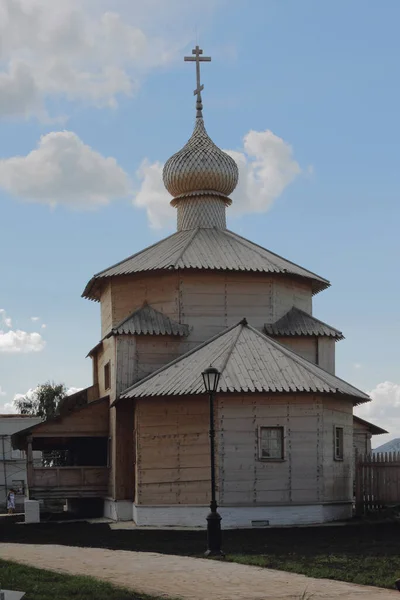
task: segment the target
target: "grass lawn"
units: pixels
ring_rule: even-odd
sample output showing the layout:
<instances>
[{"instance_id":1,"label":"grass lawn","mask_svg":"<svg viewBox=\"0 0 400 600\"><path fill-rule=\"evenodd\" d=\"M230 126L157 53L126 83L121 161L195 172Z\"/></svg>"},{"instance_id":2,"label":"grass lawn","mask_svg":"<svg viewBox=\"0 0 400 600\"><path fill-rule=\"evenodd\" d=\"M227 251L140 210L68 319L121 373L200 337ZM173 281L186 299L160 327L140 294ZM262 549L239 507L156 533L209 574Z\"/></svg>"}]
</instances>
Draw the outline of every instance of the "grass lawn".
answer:
<instances>
[{"instance_id":1,"label":"grass lawn","mask_svg":"<svg viewBox=\"0 0 400 600\"><path fill-rule=\"evenodd\" d=\"M59 574L49 571L34 568L6 561L0 560L0 578L1 588L17 590L27 592L23 600L69 600L73 599L78 600L154 600L147 596L139 595L134 593L88 577Z\"/></svg>"},{"instance_id":2,"label":"grass lawn","mask_svg":"<svg viewBox=\"0 0 400 600\"><path fill-rule=\"evenodd\" d=\"M395 522L371 523L343 526L269 529L229 530L223 532L223 545L227 560L299 573L315 577L321 577L393 589L395 580L400 578L400 522ZM38 525L20 525L0 520L0 541L39 544L57 544L172 554L201 557L206 547L206 531L148 530L111 530L107 524L69 523L42 523Z\"/></svg>"}]
</instances>

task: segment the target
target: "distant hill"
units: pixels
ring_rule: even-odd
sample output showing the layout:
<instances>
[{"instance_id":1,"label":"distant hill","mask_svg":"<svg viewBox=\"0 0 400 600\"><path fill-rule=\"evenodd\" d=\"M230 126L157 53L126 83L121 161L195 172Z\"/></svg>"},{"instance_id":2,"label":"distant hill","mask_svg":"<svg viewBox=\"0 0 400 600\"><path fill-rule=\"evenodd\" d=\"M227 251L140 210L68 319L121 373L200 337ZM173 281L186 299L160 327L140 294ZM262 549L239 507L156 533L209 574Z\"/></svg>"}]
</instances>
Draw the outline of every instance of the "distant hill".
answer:
<instances>
[{"instance_id":1,"label":"distant hill","mask_svg":"<svg viewBox=\"0 0 400 600\"><path fill-rule=\"evenodd\" d=\"M372 450L372 453L391 452L400 452L400 438L396 438Z\"/></svg>"}]
</instances>

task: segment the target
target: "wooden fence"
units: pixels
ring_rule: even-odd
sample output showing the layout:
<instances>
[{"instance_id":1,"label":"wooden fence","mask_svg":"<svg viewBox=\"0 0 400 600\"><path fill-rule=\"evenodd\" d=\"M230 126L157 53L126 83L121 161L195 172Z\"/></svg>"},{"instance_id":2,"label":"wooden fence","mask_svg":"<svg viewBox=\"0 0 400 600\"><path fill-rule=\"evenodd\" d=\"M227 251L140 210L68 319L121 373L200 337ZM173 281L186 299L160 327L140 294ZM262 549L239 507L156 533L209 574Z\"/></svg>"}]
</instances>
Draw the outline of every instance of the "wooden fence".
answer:
<instances>
[{"instance_id":1,"label":"wooden fence","mask_svg":"<svg viewBox=\"0 0 400 600\"><path fill-rule=\"evenodd\" d=\"M395 505L400 505L400 452L391 452L387 453L383 453L363 455L359 454L356 456L355 467L355 496L356 512L361 515L369 510L376 510Z\"/></svg>"}]
</instances>

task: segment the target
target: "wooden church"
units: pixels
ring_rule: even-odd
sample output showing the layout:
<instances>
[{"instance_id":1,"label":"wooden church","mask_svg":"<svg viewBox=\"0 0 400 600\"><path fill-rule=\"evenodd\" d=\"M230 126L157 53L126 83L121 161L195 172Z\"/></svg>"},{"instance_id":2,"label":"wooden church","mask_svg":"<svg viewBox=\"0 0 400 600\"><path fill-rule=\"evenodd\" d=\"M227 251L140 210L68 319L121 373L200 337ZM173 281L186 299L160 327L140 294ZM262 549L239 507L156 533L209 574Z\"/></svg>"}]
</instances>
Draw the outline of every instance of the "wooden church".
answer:
<instances>
[{"instance_id":1,"label":"wooden church","mask_svg":"<svg viewBox=\"0 0 400 600\"><path fill-rule=\"evenodd\" d=\"M97 274L88 283L82 296L101 304L101 340L89 353L93 363L93 386L64 400L58 417L14 435L14 445L27 450L30 498L68 498L71 504L94 498L102 502L105 516L118 520L133 520L139 525L166 526L205 526L210 496L209 406L202 379L202 371L211 365L221 372L215 407L217 496L223 527L250 526L262 521L271 525L320 523L352 516L354 453L353 407L370 400L366 394L335 376L335 347L343 333L313 316L313 296L329 288L328 280L226 229L226 213L239 178L236 162L216 146L207 133L202 114L201 86L198 80L195 127L187 144L164 164L163 179L177 214L177 232ZM53 451L65 457L62 464L35 468L31 459L33 450ZM199 62L199 48L192 52Z\"/></svg>"}]
</instances>

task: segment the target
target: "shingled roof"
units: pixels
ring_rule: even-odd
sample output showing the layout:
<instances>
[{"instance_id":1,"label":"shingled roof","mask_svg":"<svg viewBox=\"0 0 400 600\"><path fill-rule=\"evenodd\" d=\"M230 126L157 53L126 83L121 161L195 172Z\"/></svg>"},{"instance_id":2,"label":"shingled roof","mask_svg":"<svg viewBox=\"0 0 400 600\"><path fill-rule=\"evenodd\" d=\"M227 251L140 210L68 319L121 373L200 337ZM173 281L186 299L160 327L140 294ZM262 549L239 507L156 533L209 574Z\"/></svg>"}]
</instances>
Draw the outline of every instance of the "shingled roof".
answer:
<instances>
[{"instance_id":1,"label":"shingled roof","mask_svg":"<svg viewBox=\"0 0 400 600\"><path fill-rule=\"evenodd\" d=\"M315 274L228 230L213 228L199 228L191 230L182 230L141 251L94 276L87 285L82 296L94 300L99 300L99 284L110 277L152 271L185 269L258 272L296 275L311 280L313 293L317 293L329 287L329 281Z\"/></svg>"},{"instance_id":2,"label":"shingled roof","mask_svg":"<svg viewBox=\"0 0 400 600\"><path fill-rule=\"evenodd\" d=\"M336 394L352 400L355 405L370 401L368 395L296 354L286 347L250 326L244 321L226 330L132 386L121 394L121 398L131 398L204 394L204 387L201 372L211 365L218 368L221 373L219 392L309 393Z\"/></svg>"},{"instance_id":3,"label":"shingled roof","mask_svg":"<svg viewBox=\"0 0 400 600\"><path fill-rule=\"evenodd\" d=\"M150 306L146 302L141 308L135 311L116 325L106 337L121 334L143 334L170 335L185 336L189 334L189 325L181 324L171 319L166 315Z\"/></svg>"},{"instance_id":4,"label":"shingled roof","mask_svg":"<svg viewBox=\"0 0 400 600\"><path fill-rule=\"evenodd\" d=\"M266 335L275 336L325 336L332 337L338 340L344 339L342 332L317 319L313 316L305 312L298 308L294 307L281 318L274 323L264 325Z\"/></svg>"}]
</instances>

